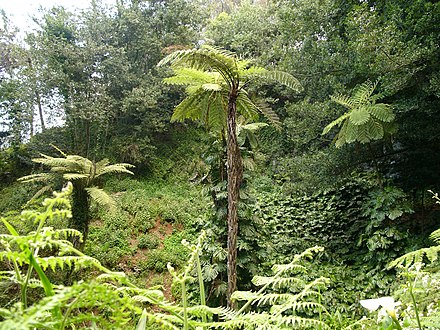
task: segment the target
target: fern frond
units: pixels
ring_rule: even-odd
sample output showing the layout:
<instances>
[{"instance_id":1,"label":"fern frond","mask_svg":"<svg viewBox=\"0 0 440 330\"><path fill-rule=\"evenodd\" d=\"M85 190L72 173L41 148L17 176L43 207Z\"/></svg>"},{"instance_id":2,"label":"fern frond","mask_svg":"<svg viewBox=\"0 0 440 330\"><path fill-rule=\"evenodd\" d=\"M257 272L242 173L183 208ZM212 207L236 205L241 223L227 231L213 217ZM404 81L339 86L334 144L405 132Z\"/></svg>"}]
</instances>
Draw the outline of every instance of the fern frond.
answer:
<instances>
[{"instance_id":1,"label":"fern frond","mask_svg":"<svg viewBox=\"0 0 440 330\"><path fill-rule=\"evenodd\" d=\"M219 74L214 72L210 72L198 70L191 68L175 68L174 71L174 75L170 77L163 79L164 83L172 85L180 85L185 86L189 85L194 86L198 86L203 84L216 82L218 80Z\"/></svg>"},{"instance_id":2,"label":"fern frond","mask_svg":"<svg viewBox=\"0 0 440 330\"><path fill-rule=\"evenodd\" d=\"M206 93L203 89L199 88L195 92L191 94L186 98L178 105L176 107L171 118L171 122L179 121L182 122L186 119L199 120L201 119L200 106L201 101L206 97Z\"/></svg>"},{"instance_id":3,"label":"fern frond","mask_svg":"<svg viewBox=\"0 0 440 330\"><path fill-rule=\"evenodd\" d=\"M279 117L276 113L267 103L260 101L259 101L255 103L262 114L268 121L269 123L279 131L281 130L282 125L281 121Z\"/></svg>"},{"instance_id":4,"label":"fern frond","mask_svg":"<svg viewBox=\"0 0 440 330\"><path fill-rule=\"evenodd\" d=\"M348 118L350 117L350 113L346 113L341 116L326 126L323 131L322 134L323 135L327 134L332 128L336 126L340 126L342 122L343 122Z\"/></svg>"},{"instance_id":5,"label":"fern frond","mask_svg":"<svg viewBox=\"0 0 440 330\"><path fill-rule=\"evenodd\" d=\"M115 200L102 189L95 187L90 187L85 189L92 200L93 200L98 204L104 206L105 206L111 209L115 209L116 208L116 204Z\"/></svg>"},{"instance_id":6,"label":"fern frond","mask_svg":"<svg viewBox=\"0 0 440 330\"><path fill-rule=\"evenodd\" d=\"M425 256L430 262L434 262L438 259L438 255L440 252L440 245L436 245L438 246L433 246L428 248L424 248L414 251L407 253L393 261L389 264L388 269L393 268L400 266L408 267L413 264L419 262L423 262Z\"/></svg>"},{"instance_id":7,"label":"fern frond","mask_svg":"<svg viewBox=\"0 0 440 330\"><path fill-rule=\"evenodd\" d=\"M322 321L314 319L309 318L305 318L297 316L284 316L279 320L278 325L282 325L292 328L290 329L303 328L325 329L332 329Z\"/></svg>"},{"instance_id":8,"label":"fern frond","mask_svg":"<svg viewBox=\"0 0 440 330\"><path fill-rule=\"evenodd\" d=\"M221 92L213 91L205 96L204 102L200 104L201 108L201 115L206 126L208 130L211 130L216 132L220 132L224 130L226 125L226 120L227 116L226 111L226 106L227 102L225 93Z\"/></svg>"},{"instance_id":9,"label":"fern frond","mask_svg":"<svg viewBox=\"0 0 440 330\"><path fill-rule=\"evenodd\" d=\"M357 126L363 125L363 124L367 123L370 118L370 114L365 108L361 106L362 107L357 108L352 111L351 111L349 119L351 123Z\"/></svg>"},{"instance_id":10,"label":"fern frond","mask_svg":"<svg viewBox=\"0 0 440 330\"><path fill-rule=\"evenodd\" d=\"M372 83L371 81L367 80L367 81L361 84L355 91L353 97L352 97L355 104L360 105L367 103L368 103L374 91L377 86L378 82Z\"/></svg>"},{"instance_id":11,"label":"fern frond","mask_svg":"<svg viewBox=\"0 0 440 330\"><path fill-rule=\"evenodd\" d=\"M355 103L351 98L341 94L335 94L337 95L332 95L330 96L331 100L351 110L352 109L354 108L356 104Z\"/></svg>"},{"instance_id":12,"label":"fern frond","mask_svg":"<svg viewBox=\"0 0 440 330\"><path fill-rule=\"evenodd\" d=\"M437 229L437 230L431 233L429 237L430 237L430 239L434 241L436 243L440 245L440 229Z\"/></svg>"},{"instance_id":13,"label":"fern frond","mask_svg":"<svg viewBox=\"0 0 440 330\"><path fill-rule=\"evenodd\" d=\"M237 112L241 114L246 118L251 121L253 121L257 119L259 110L257 106L251 101L246 92L242 90L239 94L237 98Z\"/></svg>"},{"instance_id":14,"label":"fern frond","mask_svg":"<svg viewBox=\"0 0 440 330\"><path fill-rule=\"evenodd\" d=\"M391 109L391 106L387 104L379 103L380 104L368 105L366 107L367 111L373 116L377 119L383 122L391 122L395 119L395 115L393 113Z\"/></svg>"},{"instance_id":15,"label":"fern frond","mask_svg":"<svg viewBox=\"0 0 440 330\"><path fill-rule=\"evenodd\" d=\"M279 83L290 88L291 89L297 92L301 92L303 89L302 85L300 83L295 77L290 74L286 72L280 71L276 71L262 70L259 72L255 70L253 74L254 76L267 80Z\"/></svg>"},{"instance_id":16,"label":"fern frond","mask_svg":"<svg viewBox=\"0 0 440 330\"><path fill-rule=\"evenodd\" d=\"M125 163L119 163L110 165L102 166L98 166L98 162L96 165L96 171L95 178L96 178L102 175L112 173L125 173L133 175L135 174L131 171L126 168L134 168L135 166L131 164Z\"/></svg>"},{"instance_id":17,"label":"fern frond","mask_svg":"<svg viewBox=\"0 0 440 330\"><path fill-rule=\"evenodd\" d=\"M236 68L236 56L227 51L209 46L205 45L198 49L183 50L177 51L167 56L158 63L158 66L162 66L166 64L170 64L174 67L180 67L184 66L198 70L218 71L229 85L231 86L236 77L236 72L234 75L234 68Z\"/></svg>"},{"instance_id":18,"label":"fern frond","mask_svg":"<svg viewBox=\"0 0 440 330\"><path fill-rule=\"evenodd\" d=\"M65 180L72 181L78 180L85 179L89 178L89 175L85 174L75 173L66 173L62 175ZM60 172L62 172L61 170Z\"/></svg>"},{"instance_id":19,"label":"fern frond","mask_svg":"<svg viewBox=\"0 0 440 330\"><path fill-rule=\"evenodd\" d=\"M301 265L294 263L291 263L287 264L276 264L273 266L272 267L272 271L276 273L280 272L284 272L283 273L288 271L296 273L303 273L307 272L307 268Z\"/></svg>"},{"instance_id":20,"label":"fern frond","mask_svg":"<svg viewBox=\"0 0 440 330\"><path fill-rule=\"evenodd\" d=\"M201 86L205 91L220 91L222 90L222 86L220 84L212 83L206 83Z\"/></svg>"},{"instance_id":21,"label":"fern frond","mask_svg":"<svg viewBox=\"0 0 440 330\"><path fill-rule=\"evenodd\" d=\"M36 173L38 174L33 174L21 177L18 179L17 180L21 182L40 182L47 183L53 180L54 179L54 175L51 173Z\"/></svg>"},{"instance_id":22,"label":"fern frond","mask_svg":"<svg viewBox=\"0 0 440 330\"><path fill-rule=\"evenodd\" d=\"M384 130L382 125L378 121L371 119L365 126L367 133L368 139L371 140L378 140L383 138L384 134Z\"/></svg>"}]
</instances>

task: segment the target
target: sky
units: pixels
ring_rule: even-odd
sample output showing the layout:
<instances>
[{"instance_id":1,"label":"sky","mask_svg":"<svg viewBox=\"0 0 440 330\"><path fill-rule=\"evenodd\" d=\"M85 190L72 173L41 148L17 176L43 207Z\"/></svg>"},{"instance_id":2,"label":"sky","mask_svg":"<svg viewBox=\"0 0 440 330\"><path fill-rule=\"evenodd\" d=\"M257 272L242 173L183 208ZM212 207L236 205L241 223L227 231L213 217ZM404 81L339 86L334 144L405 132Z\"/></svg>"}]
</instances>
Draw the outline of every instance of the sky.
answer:
<instances>
[{"instance_id":1,"label":"sky","mask_svg":"<svg viewBox=\"0 0 440 330\"><path fill-rule=\"evenodd\" d=\"M72 10L76 8L82 9L88 7L90 0L0 0L0 9L3 9L12 23L22 31L31 29L33 26L30 16L37 14L40 6L47 8L49 8L55 5L60 5ZM117 0L103 0L102 3L115 3Z\"/></svg>"}]
</instances>

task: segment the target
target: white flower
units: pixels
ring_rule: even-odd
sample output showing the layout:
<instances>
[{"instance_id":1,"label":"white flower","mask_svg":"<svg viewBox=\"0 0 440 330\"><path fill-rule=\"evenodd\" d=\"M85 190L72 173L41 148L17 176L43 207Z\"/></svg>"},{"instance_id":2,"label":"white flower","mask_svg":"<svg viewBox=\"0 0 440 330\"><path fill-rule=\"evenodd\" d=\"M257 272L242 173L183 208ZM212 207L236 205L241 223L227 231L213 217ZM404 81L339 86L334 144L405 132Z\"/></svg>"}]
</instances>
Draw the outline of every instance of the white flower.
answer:
<instances>
[{"instance_id":1,"label":"white flower","mask_svg":"<svg viewBox=\"0 0 440 330\"><path fill-rule=\"evenodd\" d=\"M383 307L386 311L391 311L395 309L396 304L393 297L380 297L382 298L370 299L360 300L360 303L362 306L370 311L374 311L378 309L379 307Z\"/></svg>"}]
</instances>

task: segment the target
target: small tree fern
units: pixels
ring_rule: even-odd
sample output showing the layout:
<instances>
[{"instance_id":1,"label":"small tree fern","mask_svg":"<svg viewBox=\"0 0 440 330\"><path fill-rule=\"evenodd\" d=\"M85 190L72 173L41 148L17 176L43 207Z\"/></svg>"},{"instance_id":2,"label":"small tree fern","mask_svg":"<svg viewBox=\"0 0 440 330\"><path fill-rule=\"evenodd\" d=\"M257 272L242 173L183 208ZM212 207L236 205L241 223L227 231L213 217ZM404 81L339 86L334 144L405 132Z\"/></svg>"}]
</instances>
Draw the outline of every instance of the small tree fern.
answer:
<instances>
[{"instance_id":1,"label":"small tree fern","mask_svg":"<svg viewBox=\"0 0 440 330\"><path fill-rule=\"evenodd\" d=\"M378 82L374 83L367 81L356 88L351 97L340 94L331 96L332 100L346 108L348 111L325 127L322 134L327 134L335 126L341 127L335 138L335 143L338 148L347 143L359 142L363 144L368 143L374 140L378 140L383 138L385 134L389 134L394 132L395 128L392 124L395 118L390 105L382 103L377 103L381 96L380 94L373 95Z\"/></svg>"},{"instance_id":2,"label":"small tree fern","mask_svg":"<svg viewBox=\"0 0 440 330\"><path fill-rule=\"evenodd\" d=\"M46 191L56 182L61 179L65 181L71 181L73 185L72 200L73 198L72 209L73 215L69 222L70 227L79 231L83 234L84 241L87 237L89 228L89 207L92 200L100 205L107 207L111 209L116 206L115 201L102 189L97 186L99 180L103 175L115 173L121 173L134 174L128 169L135 166L125 163L112 164L106 159L96 162L77 155L68 155L56 148L64 157L53 157L42 154L40 158L34 158L33 161L50 168L50 172L33 174L20 178L19 181L24 182L37 182L46 184L36 195L37 196Z\"/></svg>"}]
</instances>

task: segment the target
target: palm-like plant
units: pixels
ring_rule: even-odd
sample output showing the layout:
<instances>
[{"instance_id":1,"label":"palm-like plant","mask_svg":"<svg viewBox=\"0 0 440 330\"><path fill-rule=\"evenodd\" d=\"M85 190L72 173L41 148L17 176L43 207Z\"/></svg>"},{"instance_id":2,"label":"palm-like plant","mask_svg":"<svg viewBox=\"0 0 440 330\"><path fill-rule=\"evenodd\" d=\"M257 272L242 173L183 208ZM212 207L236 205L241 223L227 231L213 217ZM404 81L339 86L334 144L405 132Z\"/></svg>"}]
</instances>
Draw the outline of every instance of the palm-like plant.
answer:
<instances>
[{"instance_id":1,"label":"palm-like plant","mask_svg":"<svg viewBox=\"0 0 440 330\"><path fill-rule=\"evenodd\" d=\"M391 124L395 117L393 113L390 105L382 103L376 103L381 96L380 94L373 95L375 89L378 84L367 81L359 86L354 92L353 96L349 97L341 94L335 96L331 96L332 100L348 109L348 111L325 127L322 134L326 134L335 126L342 126L335 138L335 143L336 147L340 147L345 144L355 142L368 143L374 140L379 140L383 138L386 133L392 133L394 129L393 125Z\"/></svg>"},{"instance_id":2,"label":"palm-like plant","mask_svg":"<svg viewBox=\"0 0 440 330\"><path fill-rule=\"evenodd\" d=\"M226 132L227 142L227 162L228 206L227 218L228 226L228 240L227 244L228 256L228 304L231 305L231 295L236 289L236 271L237 249L238 217L237 212L239 200L239 190L242 179L243 168L239 145L237 138L237 113L245 116L249 120L256 119L259 112L266 113L268 118L273 117L268 109L261 108L251 100L245 89L247 85L258 79L266 79L279 82L295 90L300 90L301 86L297 79L287 73L278 71L269 71L261 67L251 65L250 61L238 59L236 55L225 50L208 46L204 46L199 49L181 50L166 56L158 65L170 64L174 70L175 76L165 79L165 83L187 86L188 97L177 106L172 117L172 121L182 121L186 119L203 120L210 129Z\"/></svg>"},{"instance_id":3,"label":"palm-like plant","mask_svg":"<svg viewBox=\"0 0 440 330\"><path fill-rule=\"evenodd\" d=\"M89 210L91 200L96 202L111 209L115 208L115 200L103 190L97 186L99 180L104 174L119 173L125 173L132 174L134 173L127 169L135 166L125 163L112 164L106 159L102 160L98 162L94 162L86 158L76 155L68 155L56 148L64 157L53 157L42 154L40 158L34 158L33 161L51 168L49 172L33 174L20 178L19 181L24 182L36 182L45 183L45 186L35 195L39 195L52 186L60 178L66 181L71 181L73 185L72 202L72 217L69 221L69 227L78 230L83 234L83 243L86 239L88 234L90 217Z\"/></svg>"}]
</instances>

